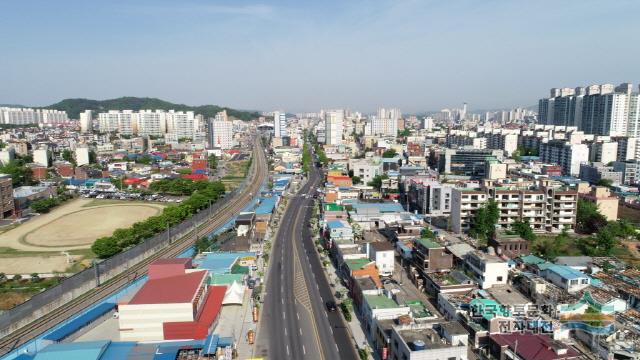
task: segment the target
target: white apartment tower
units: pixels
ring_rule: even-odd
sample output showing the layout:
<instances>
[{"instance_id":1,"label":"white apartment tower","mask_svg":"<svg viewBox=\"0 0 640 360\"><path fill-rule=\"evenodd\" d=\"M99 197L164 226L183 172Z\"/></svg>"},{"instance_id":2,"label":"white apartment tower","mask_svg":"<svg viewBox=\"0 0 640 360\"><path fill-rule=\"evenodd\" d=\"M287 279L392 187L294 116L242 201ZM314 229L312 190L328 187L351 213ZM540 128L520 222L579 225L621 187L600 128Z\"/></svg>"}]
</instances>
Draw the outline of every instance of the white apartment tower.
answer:
<instances>
[{"instance_id":1,"label":"white apartment tower","mask_svg":"<svg viewBox=\"0 0 640 360\"><path fill-rule=\"evenodd\" d=\"M192 140L194 136L195 124L195 117L193 111L181 112L176 112L171 110L166 114L167 130L168 133L175 134L178 139L187 138Z\"/></svg>"},{"instance_id":2,"label":"white apartment tower","mask_svg":"<svg viewBox=\"0 0 640 360\"><path fill-rule=\"evenodd\" d=\"M274 136L279 138L285 136L287 136L287 128L286 113L278 111L274 111Z\"/></svg>"},{"instance_id":3,"label":"white apartment tower","mask_svg":"<svg viewBox=\"0 0 640 360\"><path fill-rule=\"evenodd\" d=\"M218 113L214 119L209 119L208 132L208 139L209 147L212 148L231 149L233 146L233 123L227 119L226 111Z\"/></svg>"},{"instance_id":4,"label":"white apartment tower","mask_svg":"<svg viewBox=\"0 0 640 360\"><path fill-rule=\"evenodd\" d=\"M399 109L395 108L390 109L380 108L378 110L377 116L373 117L371 121L371 135L381 135L396 136L398 129L398 121L401 117L401 113Z\"/></svg>"},{"instance_id":5,"label":"white apartment tower","mask_svg":"<svg viewBox=\"0 0 640 360\"><path fill-rule=\"evenodd\" d=\"M89 148L86 146L77 146L75 150L75 157L77 166L79 166L86 165L90 163L89 152Z\"/></svg>"},{"instance_id":6,"label":"white apartment tower","mask_svg":"<svg viewBox=\"0 0 640 360\"><path fill-rule=\"evenodd\" d=\"M92 110L85 110L84 112L80 113L80 120L79 118L80 125L80 129L81 133L88 133L92 132L92 124L93 114Z\"/></svg>"},{"instance_id":7,"label":"white apartment tower","mask_svg":"<svg viewBox=\"0 0 640 360\"><path fill-rule=\"evenodd\" d=\"M154 111L148 110L142 110L137 114L139 114L138 125L138 134L144 136L162 136L166 131L166 112L159 110Z\"/></svg>"},{"instance_id":8,"label":"white apartment tower","mask_svg":"<svg viewBox=\"0 0 640 360\"><path fill-rule=\"evenodd\" d=\"M325 112L325 143L328 145L338 145L342 144L342 139L344 124L344 110L333 110Z\"/></svg>"}]
</instances>

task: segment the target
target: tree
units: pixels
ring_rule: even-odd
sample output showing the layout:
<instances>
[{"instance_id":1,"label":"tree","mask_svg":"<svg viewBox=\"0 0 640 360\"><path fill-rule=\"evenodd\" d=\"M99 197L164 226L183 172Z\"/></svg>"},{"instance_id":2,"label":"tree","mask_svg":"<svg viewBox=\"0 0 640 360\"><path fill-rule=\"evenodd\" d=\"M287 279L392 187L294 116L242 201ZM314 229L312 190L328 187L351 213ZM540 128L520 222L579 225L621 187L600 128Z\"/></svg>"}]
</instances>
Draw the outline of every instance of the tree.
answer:
<instances>
[{"instance_id":1,"label":"tree","mask_svg":"<svg viewBox=\"0 0 640 360\"><path fill-rule=\"evenodd\" d=\"M34 211L38 213L48 213L51 209L59 204L59 201L55 198L45 198L47 199L43 199L37 200L32 203L31 202L30 208Z\"/></svg>"},{"instance_id":2,"label":"tree","mask_svg":"<svg viewBox=\"0 0 640 360\"><path fill-rule=\"evenodd\" d=\"M208 161L209 167L211 170L216 170L218 165L218 162L217 157L213 154L208 157Z\"/></svg>"},{"instance_id":3,"label":"tree","mask_svg":"<svg viewBox=\"0 0 640 360\"><path fill-rule=\"evenodd\" d=\"M31 275L30 273L30 278L31 282L36 282L40 281L40 278L38 273L32 273Z\"/></svg>"},{"instance_id":4,"label":"tree","mask_svg":"<svg viewBox=\"0 0 640 360\"><path fill-rule=\"evenodd\" d=\"M495 225L497 224L499 217L499 211L496 202L491 199L486 205L478 209L471 225L470 234L485 244L494 234L495 232Z\"/></svg>"},{"instance_id":5,"label":"tree","mask_svg":"<svg viewBox=\"0 0 640 360\"><path fill-rule=\"evenodd\" d=\"M427 227L425 227L425 228L421 230L421 238L428 239L435 239L435 235L433 231Z\"/></svg>"},{"instance_id":6,"label":"tree","mask_svg":"<svg viewBox=\"0 0 640 360\"><path fill-rule=\"evenodd\" d=\"M17 274L13 276L13 281L19 282L18 281L22 280L22 276L19 274Z\"/></svg>"},{"instance_id":7,"label":"tree","mask_svg":"<svg viewBox=\"0 0 640 360\"><path fill-rule=\"evenodd\" d=\"M62 153L62 156L63 160L64 160L71 163L75 166L76 165L76 161L73 153L68 149L64 149Z\"/></svg>"},{"instance_id":8,"label":"tree","mask_svg":"<svg viewBox=\"0 0 640 360\"><path fill-rule=\"evenodd\" d=\"M392 148L385 150L382 156L384 158L392 158L396 156L397 152L395 149Z\"/></svg>"},{"instance_id":9,"label":"tree","mask_svg":"<svg viewBox=\"0 0 640 360\"><path fill-rule=\"evenodd\" d=\"M400 137L407 137L411 135L411 133L410 129L406 128L402 130L398 130L397 136Z\"/></svg>"},{"instance_id":10,"label":"tree","mask_svg":"<svg viewBox=\"0 0 640 360\"><path fill-rule=\"evenodd\" d=\"M596 204L579 198L577 205L576 223L578 231L587 234L591 234L596 232L607 224L607 219L600 213Z\"/></svg>"},{"instance_id":11,"label":"tree","mask_svg":"<svg viewBox=\"0 0 640 360\"><path fill-rule=\"evenodd\" d=\"M377 175L367 184L370 186L372 186L379 190L381 190L382 186L382 181L387 179L389 178L388 175L384 174L385 175Z\"/></svg>"},{"instance_id":12,"label":"tree","mask_svg":"<svg viewBox=\"0 0 640 360\"><path fill-rule=\"evenodd\" d=\"M355 185L360 184L362 182L360 177L358 176L352 176L352 183Z\"/></svg>"},{"instance_id":13,"label":"tree","mask_svg":"<svg viewBox=\"0 0 640 360\"><path fill-rule=\"evenodd\" d=\"M2 272L0 272L0 282L2 282L6 280L7 278L6 274Z\"/></svg>"},{"instance_id":14,"label":"tree","mask_svg":"<svg viewBox=\"0 0 640 360\"><path fill-rule=\"evenodd\" d=\"M530 224L528 220L523 221L517 220L511 225L512 230L516 233L522 238L528 241L533 241L537 238L530 226Z\"/></svg>"},{"instance_id":15,"label":"tree","mask_svg":"<svg viewBox=\"0 0 640 360\"><path fill-rule=\"evenodd\" d=\"M518 149L513 152L511 156L516 162L521 162L521 151L519 147Z\"/></svg>"},{"instance_id":16,"label":"tree","mask_svg":"<svg viewBox=\"0 0 640 360\"><path fill-rule=\"evenodd\" d=\"M605 179L603 178L599 180L598 181L596 184L598 186L611 187L613 183L614 182L610 179Z\"/></svg>"},{"instance_id":17,"label":"tree","mask_svg":"<svg viewBox=\"0 0 640 360\"><path fill-rule=\"evenodd\" d=\"M89 162L90 164L94 164L97 163L97 154L94 150L90 150L89 153Z\"/></svg>"},{"instance_id":18,"label":"tree","mask_svg":"<svg viewBox=\"0 0 640 360\"><path fill-rule=\"evenodd\" d=\"M91 248L94 253L100 258L107 258L112 256L120 252L121 250L115 238L111 237L103 237L96 240L93 244Z\"/></svg>"},{"instance_id":19,"label":"tree","mask_svg":"<svg viewBox=\"0 0 640 360\"><path fill-rule=\"evenodd\" d=\"M25 166L25 164L29 163L28 159L15 159L3 166L0 166L0 173L2 173L10 175L12 179L12 183L14 187L26 185L31 185L34 183L33 179L33 175L30 169Z\"/></svg>"},{"instance_id":20,"label":"tree","mask_svg":"<svg viewBox=\"0 0 640 360\"><path fill-rule=\"evenodd\" d=\"M143 154L145 155L136 158L136 162L138 163L145 164L150 164L153 162L153 158L148 154Z\"/></svg>"}]
</instances>

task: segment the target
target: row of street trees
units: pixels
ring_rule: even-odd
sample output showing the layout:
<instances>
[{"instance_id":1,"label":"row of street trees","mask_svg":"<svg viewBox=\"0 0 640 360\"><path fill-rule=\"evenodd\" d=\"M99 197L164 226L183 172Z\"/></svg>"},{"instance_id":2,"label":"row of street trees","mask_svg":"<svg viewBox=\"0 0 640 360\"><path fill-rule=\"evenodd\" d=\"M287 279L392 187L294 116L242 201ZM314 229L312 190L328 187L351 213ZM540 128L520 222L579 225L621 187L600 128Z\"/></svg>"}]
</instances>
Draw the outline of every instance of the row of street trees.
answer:
<instances>
[{"instance_id":1,"label":"row of street trees","mask_svg":"<svg viewBox=\"0 0 640 360\"><path fill-rule=\"evenodd\" d=\"M143 221L138 222L127 228L118 229L110 236L102 237L96 240L90 249L100 258L107 258L134 246L147 239L167 229L167 228L178 224L190 217L197 212L208 207L210 203L216 202L225 192L225 188L223 182L208 182L204 181L194 182L189 180L179 179L169 181L191 182L191 184L179 186L185 186L191 189L191 196L186 200L180 204L166 207L160 215L150 217Z\"/></svg>"}]
</instances>

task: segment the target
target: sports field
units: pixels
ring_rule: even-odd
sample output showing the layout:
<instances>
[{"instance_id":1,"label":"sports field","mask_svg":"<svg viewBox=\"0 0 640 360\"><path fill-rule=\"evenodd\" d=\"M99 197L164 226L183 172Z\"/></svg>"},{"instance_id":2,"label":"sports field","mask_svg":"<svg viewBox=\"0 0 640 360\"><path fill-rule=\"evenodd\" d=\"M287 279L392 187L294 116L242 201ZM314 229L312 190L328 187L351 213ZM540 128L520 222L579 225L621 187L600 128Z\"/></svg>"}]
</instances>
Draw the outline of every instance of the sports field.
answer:
<instances>
[{"instance_id":1,"label":"sports field","mask_svg":"<svg viewBox=\"0 0 640 360\"><path fill-rule=\"evenodd\" d=\"M117 202L106 200L103 205L99 200L83 199L77 199L53 209L50 213L38 216L21 225L0 234L0 263L0 272L10 273L21 273L62 271L66 261L66 256L60 253L64 251L76 252L83 249L88 249L97 238L110 235L118 228L126 228L137 222L160 213L164 206L160 204L128 201ZM77 261L82 260L83 256L76 256L72 253L72 257Z\"/></svg>"}]
</instances>

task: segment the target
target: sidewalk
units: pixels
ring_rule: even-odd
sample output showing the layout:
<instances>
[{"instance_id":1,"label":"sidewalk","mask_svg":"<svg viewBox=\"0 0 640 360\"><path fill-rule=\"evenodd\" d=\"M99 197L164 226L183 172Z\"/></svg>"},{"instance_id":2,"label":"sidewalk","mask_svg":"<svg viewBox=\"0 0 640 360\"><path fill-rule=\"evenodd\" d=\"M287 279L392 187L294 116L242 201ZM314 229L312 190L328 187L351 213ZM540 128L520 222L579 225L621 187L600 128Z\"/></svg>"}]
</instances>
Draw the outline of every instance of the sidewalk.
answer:
<instances>
[{"instance_id":1,"label":"sidewalk","mask_svg":"<svg viewBox=\"0 0 640 360\"><path fill-rule=\"evenodd\" d=\"M362 327L361 323L353 308L352 309L352 318L350 322L345 321L348 325L350 334L358 349L365 348L369 351L368 359L375 360L371 353L371 347ZM329 279L330 284L334 284L334 294L339 291L342 295L341 299L337 299L338 303L347 298L349 298L348 293L348 289L342 285L337 270L329 257L322 254L319 254L321 261L327 260L329 264L328 266L324 268L325 275ZM316 236L315 235L314 242L320 237Z\"/></svg>"}]
</instances>

